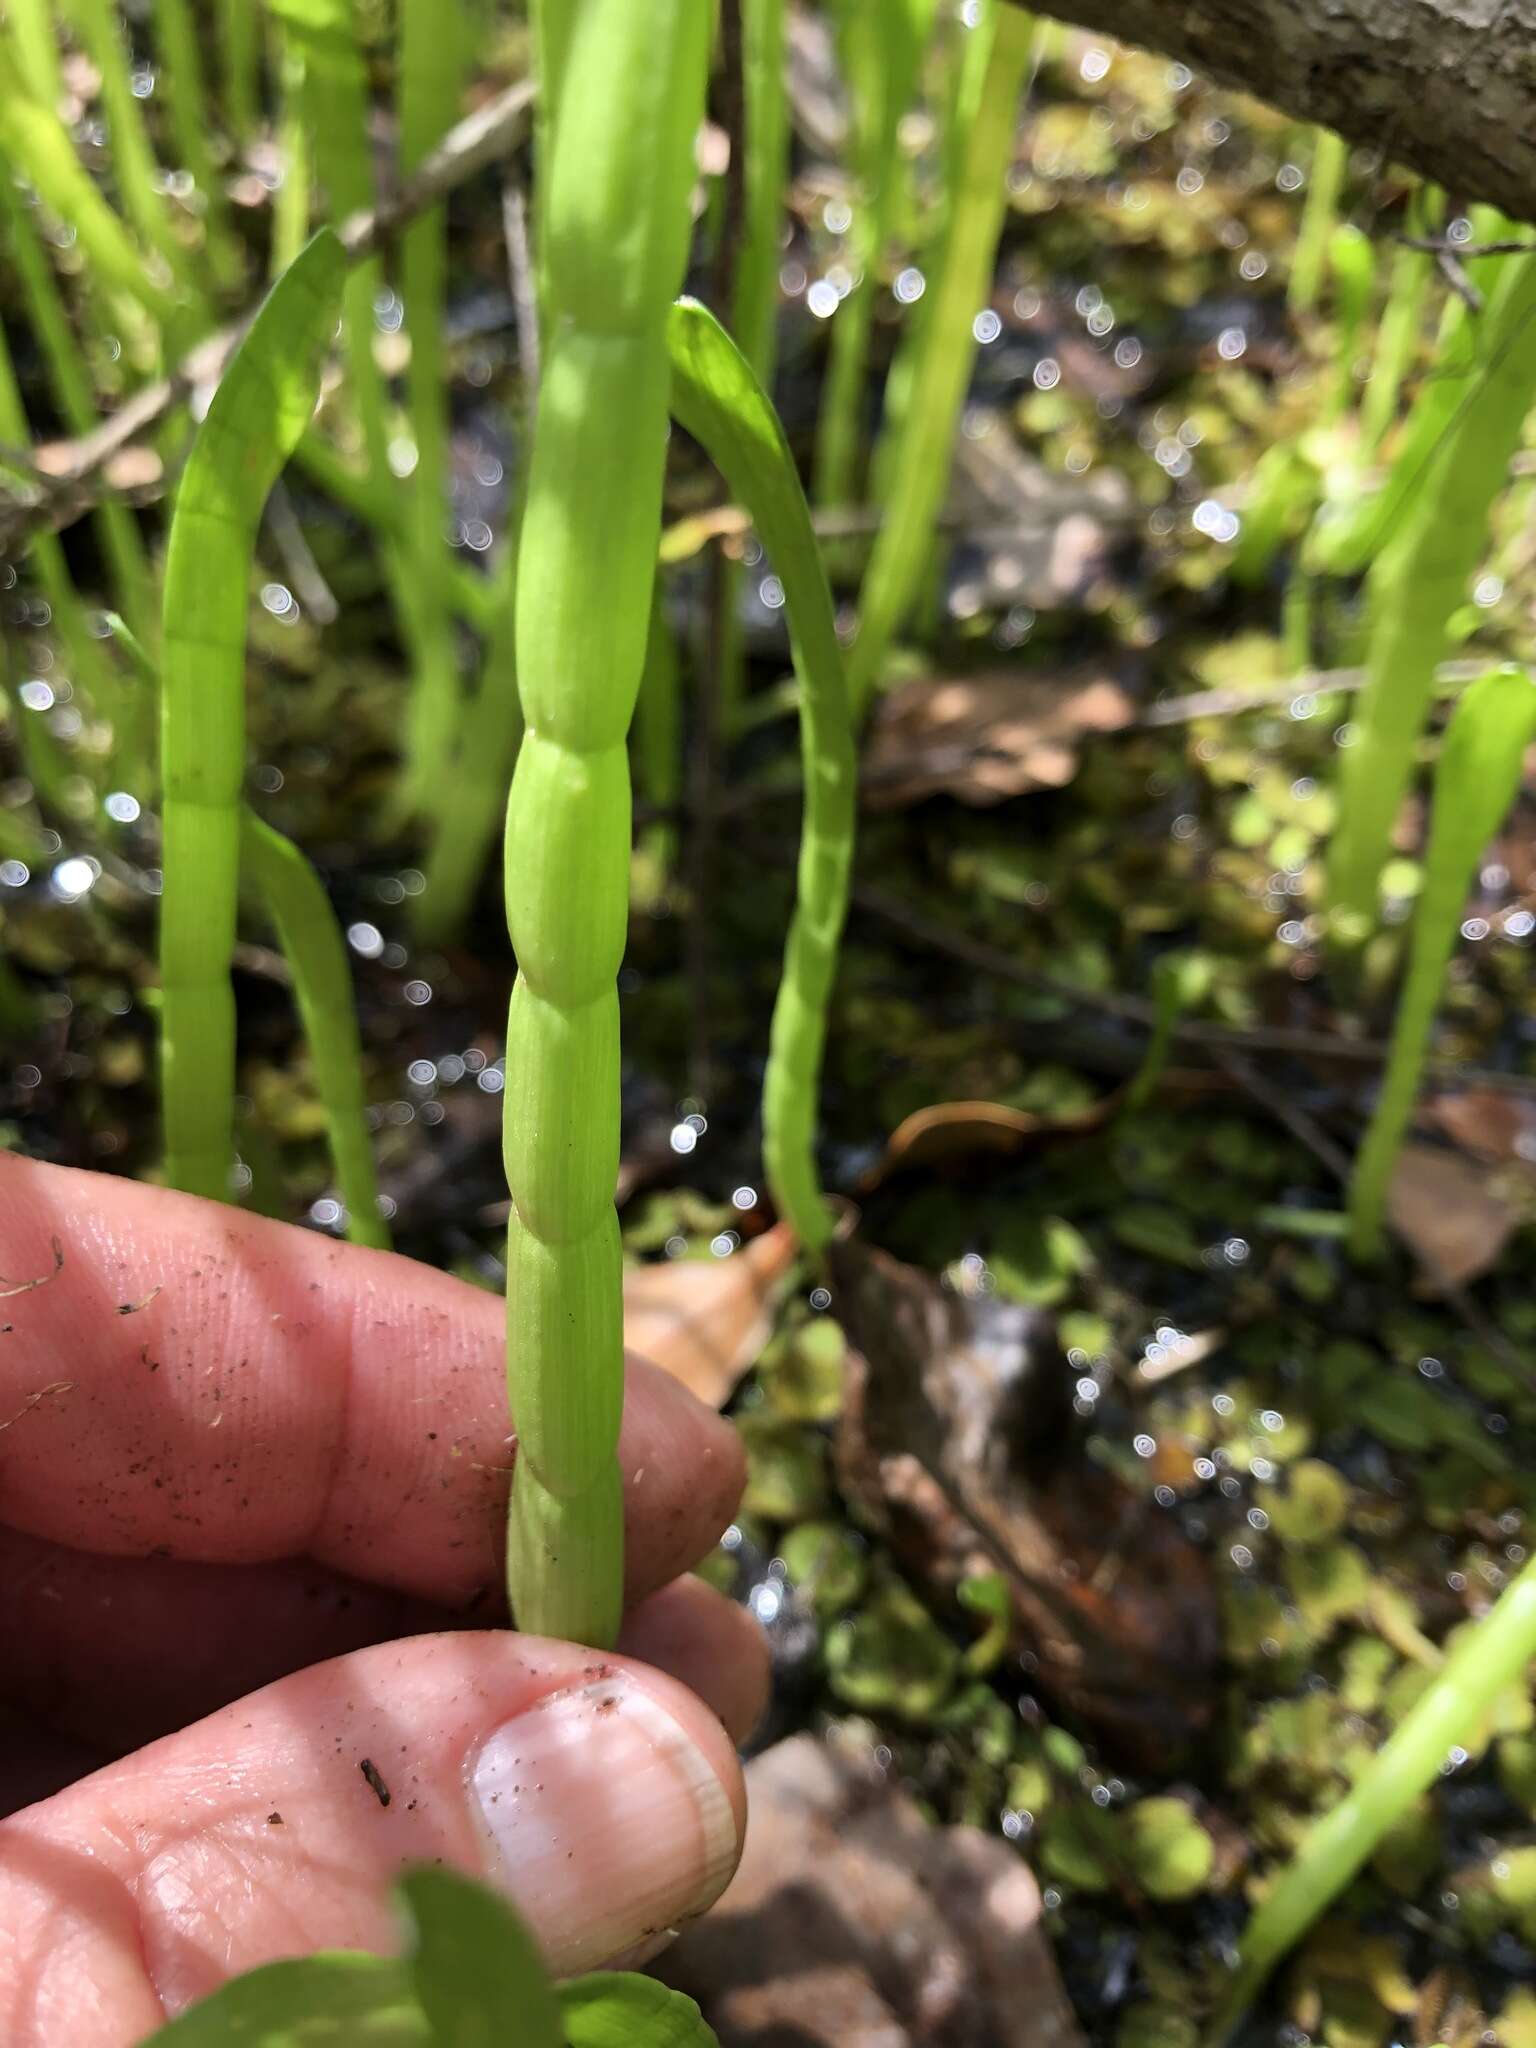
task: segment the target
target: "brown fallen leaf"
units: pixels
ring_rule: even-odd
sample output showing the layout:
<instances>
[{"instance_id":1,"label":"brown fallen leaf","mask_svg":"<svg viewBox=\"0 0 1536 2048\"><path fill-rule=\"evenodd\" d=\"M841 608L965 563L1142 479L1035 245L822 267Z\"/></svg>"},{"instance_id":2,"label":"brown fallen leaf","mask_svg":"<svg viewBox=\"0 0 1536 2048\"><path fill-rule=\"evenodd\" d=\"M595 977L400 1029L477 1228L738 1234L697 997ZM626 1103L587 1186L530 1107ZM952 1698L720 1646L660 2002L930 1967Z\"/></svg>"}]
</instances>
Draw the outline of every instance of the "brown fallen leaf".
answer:
<instances>
[{"instance_id":1,"label":"brown fallen leaf","mask_svg":"<svg viewBox=\"0 0 1536 2048\"><path fill-rule=\"evenodd\" d=\"M1488 1166L1450 1148L1412 1141L1402 1147L1387 1190L1390 1222L1425 1267L1425 1279L1432 1292L1467 1284L1491 1269L1529 1205Z\"/></svg>"},{"instance_id":2,"label":"brown fallen leaf","mask_svg":"<svg viewBox=\"0 0 1536 2048\"><path fill-rule=\"evenodd\" d=\"M975 1160L983 1156L1014 1157L1059 1137L1083 1135L1100 1128L1112 1113L1119 1099L1118 1093L1081 1109L1051 1118L982 1099L932 1104L906 1117L891 1135L881 1157L863 1181L867 1190L881 1185L897 1173Z\"/></svg>"},{"instance_id":3,"label":"brown fallen leaf","mask_svg":"<svg viewBox=\"0 0 1536 2048\"><path fill-rule=\"evenodd\" d=\"M1536 1169L1536 1099L1510 1090L1484 1087L1451 1091L1431 1096L1419 1105L1419 1120L1447 1136L1464 1151L1491 1163L1518 1163Z\"/></svg>"},{"instance_id":4,"label":"brown fallen leaf","mask_svg":"<svg viewBox=\"0 0 1536 2048\"><path fill-rule=\"evenodd\" d=\"M1023 1638L1037 1660L1039 1685L1097 1732L1127 1764L1171 1775L1209 1731L1215 1708L1220 1635L1217 1596L1209 1562L1173 1519L1088 1456L1082 1424L1072 1408L1073 1380L1049 1317L986 1297L970 1301L948 1292L930 1275L852 1239L832 1250L834 1306L852 1345L845 1370L846 1405L837 1448L840 1481L919 1577L947 1588L974 1570L1000 1571L1008 1582Z\"/></svg>"},{"instance_id":5,"label":"brown fallen leaf","mask_svg":"<svg viewBox=\"0 0 1536 2048\"><path fill-rule=\"evenodd\" d=\"M1135 707L1123 685L1096 664L1052 675L1005 673L906 684L882 700L866 749L860 788L867 804L892 809L944 792L974 806L989 806L1031 790L1066 785L1077 771L1079 744L1087 734L1112 732L1129 725Z\"/></svg>"},{"instance_id":6,"label":"brown fallen leaf","mask_svg":"<svg viewBox=\"0 0 1536 2048\"><path fill-rule=\"evenodd\" d=\"M748 1766L749 1819L742 1865L720 1902L705 1919L690 1926L656 1967L656 1975L699 2001L725 2048L941 2048L1080 2048L1082 2038L1058 1976L1036 1881L1014 1851L974 1828L933 1828L910 1798L860 1754L801 1735L774 1746Z\"/></svg>"},{"instance_id":7,"label":"brown fallen leaf","mask_svg":"<svg viewBox=\"0 0 1536 2048\"><path fill-rule=\"evenodd\" d=\"M756 1360L769 1335L779 1288L795 1257L796 1241L788 1223L781 1223L746 1241L726 1259L668 1261L629 1269L624 1278L625 1344L670 1374L706 1403L720 1409Z\"/></svg>"}]
</instances>

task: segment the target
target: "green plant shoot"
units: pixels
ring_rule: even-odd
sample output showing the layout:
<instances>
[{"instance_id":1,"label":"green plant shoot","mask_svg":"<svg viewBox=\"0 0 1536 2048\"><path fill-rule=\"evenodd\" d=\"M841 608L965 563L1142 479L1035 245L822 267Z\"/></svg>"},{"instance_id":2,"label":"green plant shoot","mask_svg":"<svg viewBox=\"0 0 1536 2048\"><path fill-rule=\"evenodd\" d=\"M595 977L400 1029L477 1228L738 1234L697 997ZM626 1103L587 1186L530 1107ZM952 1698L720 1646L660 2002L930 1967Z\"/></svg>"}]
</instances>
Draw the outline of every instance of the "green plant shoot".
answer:
<instances>
[{"instance_id":1,"label":"green plant shoot","mask_svg":"<svg viewBox=\"0 0 1536 2048\"><path fill-rule=\"evenodd\" d=\"M585 0L539 13L549 153L541 169L545 351L518 564L517 670L526 726L508 808L505 898L518 971L509 1013L504 1153L513 1205L508 1236L509 1391L520 1438L509 1525L509 1584L519 1626L594 1644L610 1643L619 1625L622 1587L622 1501L616 1447L623 1395L621 1257L614 1201L619 1149L617 972L625 945L630 871L630 791L626 740L643 664L659 535L669 382L666 321L688 254L694 137L702 106L712 10L705 0L670 0L639 10L629 0Z\"/></svg>"},{"instance_id":2,"label":"green plant shoot","mask_svg":"<svg viewBox=\"0 0 1536 2048\"><path fill-rule=\"evenodd\" d=\"M347 1215L347 1236L354 1242L388 1250L389 1233L381 1212L367 1118L355 1000L345 941L321 880L299 848L248 810L243 816L241 850L245 870L266 908L290 971L323 1109L336 1180Z\"/></svg>"},{"instance_id":3,"label":"green plant shoot","mask_svg":"<svg viewBox=\"0 0 1536 2048\"><path fill-rule=\"evenodd\" d=\"M1335 230L1348 159L1348 146L1338 134L1322 128L1317 130L1306 199L1294 256L1288 290L1288 304L1293 317L1315 311L1327 268L1330 241Z\"/></svg>"},{"instance_id":4,"label":"green plant shoot","mask_svg":"<svg viewBox=\"0 0 1536 2048\"><path fill-rule=\"evenodd\" d=\"M976 353L972 324L989 288L1007 204L1007 172L1012 161L1018 100L1032 53L1033 20L1022 8L987 0L969 36L960 98L963 150L945 245L922 317L919 350L883 497L889 510L876 539L863 587L859 631L849 665L849 697L854 716L861 711L889 647L916 597L947 483L954 437Z\"/></svg>"},{"instance_id":5,"label":"green plant shoot","mask_svg":"<svg viewBox=\"0 0 1536 2048\"><path fill-rule=\"evenodd\" d=\"M1370 585L1372 624L1367 659L1368 676L1357 714L1357 739L1341 758L1340 821L1329 861L1329 899L1339 935L1348 944L1363 936L1375 919L1379 877L1433 689L1434 672L1446 649L1448 625L1486 543L1489 507L1504 482L1536 385L1536 255L1509 259L1480 329L1481 369L1442 448L1421 480L1405 524L1374 565Z\"/></svg>"},{"instance_id":6,"label":"green plant shoot","mask_svg":"<svg viewBox=\"0 0 1536 2048\"><path fill-rule=\"evenodd\" d=\"M1410 1119L1437 1006L1460 929L1467 893L1481 856L1509 810L1519 786L1525 749L1536 735L1536 684L1525 669L1503 666L1469 687L1451 714L1436 774L1424 883L1414 914L1406 982L1397 1010L1389 1056L1376 1109L1355 1168L1350 1192L1351 1244L1356 1257L1373 1257L1380 1249L1390 1175Z\"/></svg>"},{"instance_id":7,"label":"green plant shoot","mask_svg":"<svg viewBox=\"0 0 1536 2048\"><path fill-rule=\"evenodd\" d=\"M342 244L323 229L271 291L226 369L198 433L178 487L168 546L164 596L161 735L165 882L161 906L162 1078L166 1176L172 1185L218 1199L228 1195L232 1156L236 1020L229 973L236 928L242 784L245 770L244 657L250 572L257 527L267 495L315 408L321 357L335 325L345 264Z\"/></svg>"},{"instance_id":8,"label":"green plant shoot","mask_svg":"<svg viewBox=\"0 0 1536 2048\"><path fill-rule=\"evenodd\" d=\"M778 417L743 357L705 307L684 299L673 309L670 328L674 412L720 467L734 495L747 507L783 582L798 674L805 806L797 875L797 896L773 1015L763 1093L764 1163L776 1204L810 1251L820 1253L831 1239L831 1220L814 1162L817 1107L828 1006L846 908L855 829L857 762L832 605L803 494Z\"/></svg>"},{"instance_id":9,"label":"green plant shoot","mask_svg":"<svg viewBox=\"0 0 1536 2048\"><path fill-rule=\"evenodd\" d=\"M1454 1745L1466 1743L1505 1689L1518 1682L1536 1655L1536 1558L1532 1558L1482 1619L1464 1630L1439 1673L1346 1796L1312 1828L1243 1931L1236 1971L1209 2039L1209 2048L1222 2048L1274 1968L1364 1866L1386 1835L1403 1819L1444 1770Z\"/></svg>"}]
</instances>

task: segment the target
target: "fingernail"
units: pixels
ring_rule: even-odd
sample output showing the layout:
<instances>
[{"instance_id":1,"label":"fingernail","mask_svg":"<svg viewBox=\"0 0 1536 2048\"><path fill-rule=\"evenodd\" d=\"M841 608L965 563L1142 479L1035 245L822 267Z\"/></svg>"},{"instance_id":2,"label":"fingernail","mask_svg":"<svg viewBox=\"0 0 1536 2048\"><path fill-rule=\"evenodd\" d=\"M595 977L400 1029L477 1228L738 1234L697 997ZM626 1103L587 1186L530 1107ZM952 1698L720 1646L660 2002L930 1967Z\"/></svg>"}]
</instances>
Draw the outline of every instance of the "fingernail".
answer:
<instances>
[{"instance_id":1,"label":"fingernail","mask_svg":"<svg viewBox=\"0 0 1536 2048\"><path fill-rule=\"evenodd\" d=\"M737 1853L736 1823L729 1795L707 1757L663 1704L627 1672L616 1669L580 1686L551 1694L494 1733L470 1763L472 1799L489 1841L493 1876L530 1920L556 1970L570 1972L613 1960L630 1949L652 1947L666 1931L712 1904L732 1871Z\"/></svg>"}]
</instances>

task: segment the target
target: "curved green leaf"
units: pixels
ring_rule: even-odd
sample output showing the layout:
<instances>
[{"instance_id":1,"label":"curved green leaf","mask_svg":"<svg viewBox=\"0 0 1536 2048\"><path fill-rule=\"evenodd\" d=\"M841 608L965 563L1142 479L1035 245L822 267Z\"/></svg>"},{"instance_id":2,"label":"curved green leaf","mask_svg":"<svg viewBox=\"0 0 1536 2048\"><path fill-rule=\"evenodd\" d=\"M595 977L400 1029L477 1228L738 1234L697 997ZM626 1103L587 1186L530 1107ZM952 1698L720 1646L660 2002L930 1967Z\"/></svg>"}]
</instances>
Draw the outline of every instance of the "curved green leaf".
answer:
<instances>
[{"instance_id":1,"label":"curved green leaf","mask_svg":"<svg viewBox=\"0 0 1536 2048\"><path fill-rule=\"evenodd\" d=\"M336 320L346 262L340 240L323 229L277 282L230 360L194 443L177 493L166 560L162 649L162 746L165 885L161 911L162 1073L167 1175L174 1186L217 1198L227 1194L232 1151L235 1024L229 973L236 923L241 791L245 766L244 665L250 572L256 532L266 497L314 411L322 355Z\"/></svg>"},{"instance_id":2,"label":"curved green leaf","mask_svg":"<svg viewBox=\"0 0 1536 2048\"><path fill-rule=\"evenodd\" d=\"M772 1023L763 1101L765 1168L777 1203L809 1248L819 1251L830 1238L830 1222L815 1167L816 1110L827 1012L847 900L855 827L857 769L844 668L829 592L800 482L779 420L746 360L711 313L685 298L673 308L669 330L673 413L705 448L752 517L783 584L800 690L805 802L797 877L797 896Z\"/></svg>"},{"instance_id":3,"label":"curved green leaf","mask_svg":"<svg viewBox=\"0 0 1536 2048\"><path fill-rule=\"evenodd\" d=\"M405 1971L396 1960L348 1951L273 1963L234 1979L156 2032L143 2048L432 2048L433 2036L411 1992Z\"/></svg>"},{"instance_id":4,"label":"curved green leaf","mask_svg":"<svg viewBox=\"0 0 1536 2048\"><path fill-rule=\"evenodd\" d=\"M597 1973L560 1986L561 2016L568 2048L718 2048L717 2038L693 2000L646 1977L628 1973Z\"/></svg>"},{"instance_id":5,"label":"curved green leaf","mask_svg":"<svg viewBox=\"0 0 1536 2048\"><path fill-rule=\"evenodd\" d=\"M486 1887L442 1868L420 1868L405 1875L397 1889L411 1924L414 1939L405 1964L435 2040L450 2048L544 2048L567 2048L555 1992L533 1935L505 1902Z\"/></svg>"}]
</instances>

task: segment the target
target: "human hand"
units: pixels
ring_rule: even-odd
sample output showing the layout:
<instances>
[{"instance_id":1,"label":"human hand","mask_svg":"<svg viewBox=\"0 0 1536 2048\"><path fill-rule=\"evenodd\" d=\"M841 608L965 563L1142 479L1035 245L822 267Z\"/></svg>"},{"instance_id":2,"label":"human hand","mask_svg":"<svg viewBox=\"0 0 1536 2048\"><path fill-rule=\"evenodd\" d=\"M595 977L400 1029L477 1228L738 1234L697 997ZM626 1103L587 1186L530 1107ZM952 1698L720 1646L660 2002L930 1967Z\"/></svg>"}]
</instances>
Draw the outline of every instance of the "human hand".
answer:
<instances>
[{"instance_id":1,"label":"human hand","mask_svg":"<svg viewBox=\"0 0 1536 2048\"><path fill-rule=\"evenodd\" d=\"M440 1859L502 1886L531 1923L560 1975L653 1949L664 1930L712 1903L734 1867L745 1809L733 1746L760 1712L766 1663L755 1624L685 1573L733 1513L743 1471L735 1434L656 1368L630 1361L623 1438L630 1615L618 1657L506 1632L500 1574L509 1458L500 1301L415 1263L122 1180L12 1159L0 1162L0 1241L10 1295L0 1301L0 1683L0 1811L36 1799L0 1825L0 2039L12 2048L124 2048L229 1976L284 1954L397 1946L387 1886L403 1865Z\"/></svg>"}]
</instances>

